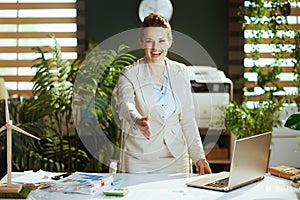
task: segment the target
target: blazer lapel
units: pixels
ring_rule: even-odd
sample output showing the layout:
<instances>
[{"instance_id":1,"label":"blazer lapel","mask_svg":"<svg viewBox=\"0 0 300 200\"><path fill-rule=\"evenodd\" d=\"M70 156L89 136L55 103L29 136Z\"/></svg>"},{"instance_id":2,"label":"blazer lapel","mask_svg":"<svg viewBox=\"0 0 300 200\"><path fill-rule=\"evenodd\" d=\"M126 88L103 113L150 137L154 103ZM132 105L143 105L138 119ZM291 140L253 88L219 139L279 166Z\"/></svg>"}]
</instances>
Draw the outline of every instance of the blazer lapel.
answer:
<instances>
[{"instance_id":1,"label":"blazer lapel","mask_svg":"<svg viewBox=\"0 0 300 200\"><path fill-rule=\"evenodd\" d=\"M147 65L144 59L142 59L140 64L138 73L137 74L137 81L138 79L140 89L145 106L144 107L147 111L145 112L149 113L150 112L149 108L151 108L154 104L154 97L153 88L152 84L153 82L149 74L148 70Z\"/></svg>"},{"instance_id":2,"label":"blazer lapel","mask_svg":"<svg viewBox=\"0 0 300 200\"><path fill-rule=\"evenodd\" d=\"M178 98L180 94L184 88L182 88L182 80L180 80L180 68L175 67L177 66L172 66L172 63L167 59L166 58L167 63L167 67L169 75L170 85L171 88L176 102L178 101ZM177 105L176 107L178 107Z\"/></svg>"}]
</instances>

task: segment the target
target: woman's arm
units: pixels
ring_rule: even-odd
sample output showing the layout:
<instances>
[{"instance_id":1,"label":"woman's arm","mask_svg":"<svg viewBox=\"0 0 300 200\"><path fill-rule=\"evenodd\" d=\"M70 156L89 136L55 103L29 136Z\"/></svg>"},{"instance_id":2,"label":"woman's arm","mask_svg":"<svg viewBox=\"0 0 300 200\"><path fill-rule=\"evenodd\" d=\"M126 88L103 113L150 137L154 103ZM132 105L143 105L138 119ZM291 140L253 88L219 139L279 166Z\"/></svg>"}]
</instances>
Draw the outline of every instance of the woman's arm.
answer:
<instances>
[{"instance_id":1,"label":"woman's arm","mask_svg":"<svg viewBox=\"0 0 300 200\"><path fill-rule=\"evenodd\" d=\"M135 126L136 120L142 118L142 117L136 108L134 86L132 82L129 78L127 74L130 73L128 69L124 68L121 73L119 79L117 87L118 87L118 106L117 104L120 119L122 120L126 120L133 128Z\"/></svg>"}]
</instances>

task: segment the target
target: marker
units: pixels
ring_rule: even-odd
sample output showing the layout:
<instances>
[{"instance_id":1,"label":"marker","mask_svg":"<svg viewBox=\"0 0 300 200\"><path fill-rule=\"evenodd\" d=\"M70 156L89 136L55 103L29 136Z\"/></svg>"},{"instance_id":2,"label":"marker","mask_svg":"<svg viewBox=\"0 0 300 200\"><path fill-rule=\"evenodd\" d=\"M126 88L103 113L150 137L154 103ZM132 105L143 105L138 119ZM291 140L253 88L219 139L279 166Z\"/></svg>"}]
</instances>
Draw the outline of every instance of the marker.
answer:
<instances>
[{"instance_id":1,"label":"marker","mask_svg":"<svg viewBox=\"0 0 300 200\"><path fill-rule=\"evenodd\" d=\"M111 184L111 185L115 186L120 184L123 183L123 179L118 179L114 180Z\"/></svg>"}]
</instances>

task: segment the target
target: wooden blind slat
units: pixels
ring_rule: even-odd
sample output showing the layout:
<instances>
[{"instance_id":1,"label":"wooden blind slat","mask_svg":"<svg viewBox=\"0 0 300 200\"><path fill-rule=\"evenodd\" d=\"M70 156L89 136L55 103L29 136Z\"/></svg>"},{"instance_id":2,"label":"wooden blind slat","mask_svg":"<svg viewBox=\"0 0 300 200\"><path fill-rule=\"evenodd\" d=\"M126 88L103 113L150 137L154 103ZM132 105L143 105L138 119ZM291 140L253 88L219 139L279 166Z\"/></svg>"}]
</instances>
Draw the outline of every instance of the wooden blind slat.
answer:
<instances>
[{"instance_id":1,"label":"wooden blind slat","mask_svg":"<svg viewBox=\"0 0 300 200\"><path fill-rule=\"evenodd\" d=\"M247 100L250 101L258 101L262 100L262 95L257 95L259 96L247 96Z\"/></svg>"},{"instance_id":2,"label":"wooden blind slat","mask_svg":"<svg viewBox=\"0 0 300 200\"><path fill-rule=\"evenodd\" d=\"M31 82L33 78L33 76L1 76L1 78L2 78L7 82Z\"/></svg>"},{"instance_id":3,"label":"wooden blind slat","mask_svg":"<svg viewBox=\"0 0 300 200\"><path fill-rule=\"evenodd\" d=\"M31 67L33 65L33 61L31 60L1 60L0 63L0 67Z\"/></svg>"},{"instance_id":4,"label":"wooden blind slat","mask_svg":"<svg viewBox=\"0 0 300 200\"><path fill-rule=\"evenodd\" d=\"M0 3L0 10L3 9L74 9L76 8L76 4L74 3L16 3Z\"/></svg>"},{"instance_id":5,"label":"wooden blind slat","mask_svg":"<svg viewBox=\"0 0 300 200\"><path fill-rule=\"evenodd\" d=\"M42 24L59 23L76 23L76 18L71 17L67 18L67 17L65 18L0 18L0 24Z\"/></svg>"},{"instance_id":6,"label":"wooden blind slat","mask_svg":"<svg viewBox=\"0 0 300 200\"><path fill-rule=\"evenodd\" d=\"M34 52L33 47L1 47L0 45L0 53L23 53ZM64 52L77 52L77 47L61 47L63 53ZM40 47L44 50L46 50L50 48L44 47Z\"/></svg>"},{"instance_id":7,"label":"wooden blind slat","mask_svg":"<svg viewBox=\"0 0 300 200\"><path fill-rule=\"evenodd\" d=\"M284 74L285 73L289 73L294 71L294 68L291 66L287 66L289 67L284 66L284 67L282 66L281 68ZM259 68L264 69L262 70L266 73L271 71L271 69L266 67L261 67ZM245 67L244 70L246 72L250 72L250 68L252 67Z\"/></svg>"},{"instance_id":8,"label":"wooden blind slat","mask_svg":"<svg viewBox=\"0 0 300 200\"><path fill-rule=\"evenodd\" d=\"M260 53L258 54L262 57L260 58L275 58L273 54L271 53ZM281 55L283 59L292 58L293 58L293 57L292 53L285 53L287 54ZM247 58L251 58L251 54L250 56L251 53L245 53L245 56L243 57Z\"/></svg>"},{"instance_id":9,"label":"wooden blind slat","mask_svg":"<svg viewBox=\"0 0 300 200\"><path fill-rule=\"evenodd\" d=\"M278 81L277 84L281 87L293 87L293 81ZM245 87L250 88L256 87L257 85L257 83L255 82L246 82L245 85ZM270 85L269 87L271 87Z\"/></svg>"},{"instance_id":10,"label":"wooden blind slat","mask_svg":"<svg viewBox=\"0 0 300 200\"><path fill-rule=\"evenodd\" d=\"M289 16L299 16L300 10L300 8L296 7L291 7L291 14L290 12ZM266 11L265 15L263 16L266 17L270 17L270 12L272 11ZM280 16L279 14L278 16Z\"/></svg>"},{"instance_id":11,"label":"wooden blind slat","mask_svg":"<svg viewBox=\"0 0 300 200\"><path fill-rule=\"evenodd\" d=\"M292 8L291 11L290 16L300 16L300 8Z\"/></svg>"},{"instance_id":12,"label":"wooden blind slat","mask_svg":"<svg viewBox=\"0 0 300 200\"><path fill-rule=\"evenodd\" d=\"M262 44L269 44L276 43L277 41L273 39L269 38L266 38L262 39L261 45ZM283 42L281 39L280 43L281 41L281 44L294 44L295 41L294 38L286 38ZM248 44L254 44L250 41L252 40L246 39L245 38L245 43Z\"/></svg>"},{"instance_id":13,"label":"wooden blind slat","mask_svg":"<svg viewBox=\"0 0 300 200\"><path fill-rule=\"evenodd\" d=\"M262 95L258 95L256 96L247 96L248 101L257 101L262 100L263 96ZM291 95L286 96L286 99L289 99L291 103L292 102L294 101L293 94L289 94ZM278 99L282 98L278 95L278 97L277 95Z\"/></svg>"},{"instance_id":14,"label":"wooden blind slat","mask_svg":"<svg viewBox=\"0 0 300 200\"><path fill-rule=\"evenodd\" d=\"M49 38L49 33L47 32L0 32L0 38L18 38L16 39L23 38ZM57 38L76 38L77 35L76 32L52 32L55 36Z\"/></svg>"},{"instance_id":15,"label":"wooden blind slat","mask_svg":"<svg viewBox=\"0 0 300 200\"><path fill-rule=\"evenodd\" d=\"M31 67L34 63L34 61L32 60L0 60L0 67ZM68 60L69 62L73 62L72 60Z\"/></svg>"},{"instance_id":16,"label":"wooden blind slat","mask_svg":"<svg viewBox=\"0 0 300 200\"><path fill-rule=\"evenodd\" d=\"M299 30L300 28L300 24L289 24L290 29L293 30ZM256 26L252 24L248 24L247 26L246 24L245 30L256 30L255 27ZM281 30L280 27L276 30ZM263 29L266 30L268 29Z\"/></svg>"}]
</instances>

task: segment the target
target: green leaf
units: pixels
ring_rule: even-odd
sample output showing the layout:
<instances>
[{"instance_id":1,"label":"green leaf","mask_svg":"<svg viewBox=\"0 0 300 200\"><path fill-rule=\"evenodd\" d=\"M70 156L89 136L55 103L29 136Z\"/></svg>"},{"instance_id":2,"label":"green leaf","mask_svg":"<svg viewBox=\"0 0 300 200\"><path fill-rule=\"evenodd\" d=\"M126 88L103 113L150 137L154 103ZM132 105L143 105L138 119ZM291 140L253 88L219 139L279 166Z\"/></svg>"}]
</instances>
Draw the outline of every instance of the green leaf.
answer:
<instances>
[{"instance_id":1,"label":"green leaf","mask_svg":"<svg viewBox=\"0 0 300 200\"><path fill-rule=\"evenodd\" d=\"M125 49L130 48L129 46L122 44L118 47L118 53L119 53Z\"/></svg>"},{"instance_id":2,"label":"green leaf","mask_svg":"<svg viewBox=\"0 0 300 200\"><path fill-rule=\"evenodd\" d=\"M290 115L286 121L284 125L285 127L296 130L300 130L300 113L295 113L291 115Z\"/></svg>"}]
</instances>

